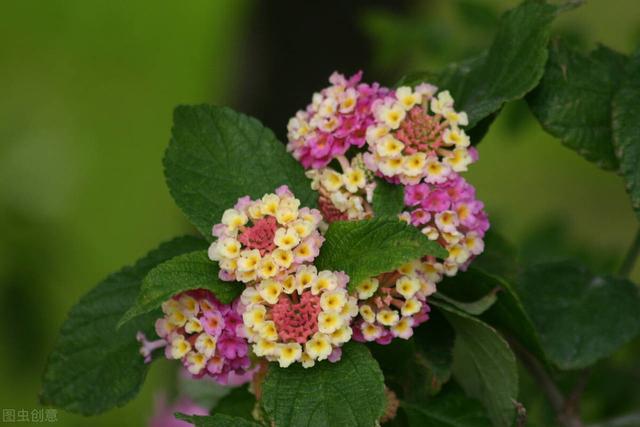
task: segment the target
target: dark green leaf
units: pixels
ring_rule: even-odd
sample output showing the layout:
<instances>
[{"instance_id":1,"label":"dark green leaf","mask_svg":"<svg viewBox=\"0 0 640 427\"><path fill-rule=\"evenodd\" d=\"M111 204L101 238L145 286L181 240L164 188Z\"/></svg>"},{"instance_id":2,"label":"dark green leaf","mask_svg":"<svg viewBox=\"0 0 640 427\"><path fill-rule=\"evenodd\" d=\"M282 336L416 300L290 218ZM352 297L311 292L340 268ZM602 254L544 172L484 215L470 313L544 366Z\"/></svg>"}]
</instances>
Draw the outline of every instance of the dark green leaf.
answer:
<instances>
[{"instance_id":1,"label":"dark green leaf","mask_svg":"<svg viewBox=\"0 0 640 427\"><path fill-rule=\"evenodd\" d=\"M447 305L431 303L442 309L456 332L453 361L453 373L456 380L463 388L468 395L481 401L484 405L494 425L498 427L508 427L512 424L515 414L514 402L518 395L518 381L515 357L507 343L493 328L483 322Z\"/></svg>"},{"instance_id":2,"label":"dark green leaf","mask_svg":"<svg viewBox=\"0 0 640 427\"><path fill-rule=\"evenodd\" d=\"M491 422L487 416L486 412L481 403L475 400L469 398L460 392L454 391L447 391L428 401L420 404L415 404L404 402L401 403L401 407L407 415L410 427L492 427Z\"/></svg>"},{"instance_id":3,"label":"dark green leaf","mask_svg":"<svg viewBox=\"0 0 640 427\"><path fill-rule=\"evenodd\" d=\"M343 348L342 359L336 363L324 361L309 369L305 369L299 365L291 366L287 368L280 368L274 363L270 364L268 373L263 385L262 403L266 412L275 425L283 427L294 426L322 427L327 426L351 426L372 427L385 410L386 400L384 392L384 380L378 364L364 345L350 341Z\"/></svg>"},{"instance_id":4,"label":"dark green leaf","mask_svg":"<svg viewBox=\"0 0 640 427\"><path fill-rule=\"evenodd\" d=\"M613 100L612 115L615 149L620 165L620 172L625 178L627 190L630 194L632 205L638 217L640 217L640 130L638 126L640 122L640 69L640 49L633 54L627 66L625 72L626 77Z\"/></svg>"},{"instance_id":5,"label":"dark green leaf","mask_svg":"<svg viewBox=\"0 0 640 427\"><path fill-rule=\"evenodd\" d=\"M611 107L612 98L620 83L626 59L623 55L601 46L586 57L557 39L551 45L548 61L544 75L538 86L527 98L531 110L548 133L560 139L563 144L605 169L618 169L618 162L614 153L612 140Z\"/></svg>"},{"instance_id":6,"label":"dark green leaf","mask_svg":"<svg viewBox=\"0 0 640 427\"><path fill-rule=\"evenodd\" d=\"M402 400L414 402L427 400L431 396L439 392L443 384L450 380L451 373L452 355L455 333L439 311L432 311L429 321L415 329L413 338L409 340L395 339L389 345L368 344L374 357L378 362L384 374L386 385L395 391Z\"/></svg>"},{"instance_id":7,"label":"dark green leaf","mask_svg":"<svg viewBox=\"0 0 640 427\"><path fill-rule=\"evenodd\" d=\"M390 272L408 262L426 255L431 255L441 258L446 258L448 252L437 243L428 239L416 228L394 218L375 218L370 220L337 222L331 223L325 237L325 241L315 262L318 269L324 270L343 271L350 276L349 289L353 290L361 281L385 272Z\"/></svg>"},{"instance_id":8,"label":"dark green leaf","mask_svg":"<svg viewBox=\"0 0 640 427\"><path fill-rule=\"evenodd\" d=\"M221 414L216 414L212 416L206 416L188 415L177 413L175 415L177 419L185 421L190 423L197 427L260 427L262 424L242 418Z\"/></svg>"},{"instance_id":9,"label":"dark green leaf","mask_svg":"<svg viewBox=\"0 0 640 427\"><path fill-rule=\"evenodd\" d=\"M497 275L490 274L476 267L471 267L468 271L460 273L454 277L445 279L438 287L438 292L460 300L472 302L478 299L497 288L501 289L497 294L497 300L487 311L482 314L482 319L517 341L528 349L544 362L546 357L539 340L537 332L514 287L511 282Z\"/></svg>"},{"instance_id":10,"label":"dark green leaf","mask_svg":"<svg viewBox=\"0 0 640 427\"><path fill-rule=\"evenodd\" d=\"M473 301L467 302L456 300L447 296L442 292L434 294L432 298L453 306L471 315L480 315L489 309L497 301L497 293L500 289L498 286L492 289L485 295Z\"/></svg>"},{"instance_id":11,"label":"dark green leaf","mask_svg":"<svg viewBox=\"0 0 640 427\"><path fill-rule=\"evenodd\" d=\"M157 313L139 317L116 331L116 324L128 308L134 303L144 277L155 266L178 255L207 247L206 241L187 236L165 243L132 266L111 275L83 297L71 310L63 326L58 340L45 369L41 399L42 403L86 415L98 414L117 406L121 406L137 394L145 378L149 365L145 363L139 353L139 344L136 340L136 332L141 330L151 334Z\"/></svg>"},{"instance_id":12,"label":"dark green leaf","mask_svg":"<svg viewBox=\"0 0 640 427\"><path fill-rule=\"evenodd\" d=\"M637 335L640 331L640 298L637 287L627 280L592 275L589 271L570 262L551 262L530 267L522 275L517 284L518 293L539 334L541 343L549 359L562 369L576 369L583 368L610 354Z\"/></svg>"},{"instance_id":13,"label":"dark green leaf","mask_svg":"<svg viewBox=\"0 0 640 427\"><path fill-rule=\"evenodd\" d=\"M467 112L469 116L469 129L501 108L504 103L521 98L537 85L544 71L544 66L547 59L547 47L552 22L559 9L543 1L526 1L519 6L505 13L500 20L497 33L489 50L480 55L450 66L439 74L430 73L416 74L403 80L402 84L414 84L426 80L438 85L440 89L449 89L456 102L456 109Z\"/></svg>"},{"instance_id":14,"label":"dark green leaf","mask_svg":"<svg viewBox=\"0 0 640 427\"><path fill-rule=\"evenodd\" d=\"M177 107L174 113L173 137L164 157L165 175L170 191L177 204L203 235L210 239L212 226L220 221L223 211L234 206L238 198L247 195L256 198L273 191L281 185L287 184L304 206L314 207L317 196L311 189L309 180L305 177L303 168L285 149L284 145L277 140L272 131L265 127L257 120L238 113L228 108L203 105Z\"/></svg>"},{"instance_id":15,"label":"dark green leaf","mask_svg":"<svg viewBox=\"0 0 640 427\"><path fill-rule=\"evenodd\" d=\"M218 276L219 267L216 262L209 260L206 251L197 251L176 257L165 262L150 271L143 281L136 303L127 311L118 324L119 327L135 317L153 310L161 306L164 301L181 292L200 288L210 290L223 303L228 304L238 297L244 288L241 283L221 281Z\"/></svg>"},{"instance_id":16,"label":"dark green leaf","mask_svg":"<svg viewBox=\"0 0 640 427\"><path fill-rule=\"evenodd\" d=\"M253 420L252 413L256 404L256 399L254 395L248 391L248 387L245 386L232 389L230 393L225 396L220 400L212 411L212 414L220 414Z\"/></svg>"},{"instance_id":17,"label":"dark green leaf","mask_svg":"<svg viewBox=\"0 0 640 427\"><path fill-rule=\"evenodd\" d=\"M385 180L376 177L376 187L373 194L372 207L376 217L386 216L390 217L401 213L404 208L404 186L400 185L396 185L389 183Z\"/></svg>"}]
</instances>

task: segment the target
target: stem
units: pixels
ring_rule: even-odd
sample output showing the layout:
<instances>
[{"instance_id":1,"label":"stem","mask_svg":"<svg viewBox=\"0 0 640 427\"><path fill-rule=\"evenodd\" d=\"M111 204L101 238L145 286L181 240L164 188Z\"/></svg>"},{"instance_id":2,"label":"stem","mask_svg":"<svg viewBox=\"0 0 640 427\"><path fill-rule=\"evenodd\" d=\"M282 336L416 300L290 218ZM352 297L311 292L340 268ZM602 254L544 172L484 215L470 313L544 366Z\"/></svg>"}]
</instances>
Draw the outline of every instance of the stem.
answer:
<instances>
[{"instance_id":1,"label":"stem","mask_svg":"<svg viewBox=\"0 0 640 427\"><path fill-rule=\"evenodd\" d=\"M557 416L558 422L564 427L583 427L579 412L579 402L583 391L588 380L588 374L583 375L574 388L568 399L565 398L563 394L538 360L522 346L513 340L509 340L509 342L523 364L542 389Z\"/></svg>"},{"instance_id":2,"label":"stem","mask_svg":"<svg viewBox=\"0 0 640 427\"><path fill-rule=\"evenodd\" d=\"M555 412L560 413L564 409L565 399L561 392L540 363L536 358L519 344L514 341L510 341L511 347L513 348L523 364L538 383L542 389Z\"/></svg>"},{"instance_id":3,"label":"stem","mask_svg":"<svg viewBox=\"0 0 640 427\"><path fill-rule=\"evenodd\" d=\"M602 421L598 423L588 425L587 427L634 427L640 425L640 412L636 412L622 416Z\"/></svg>"},{"instance_id":4,"label":"stem","mask_svg":"<svg viewBox=\"0 0 640 427\"><path fill-rule=\"evenodd\" d=\"M620 277L628 278L634 267L637 258L640 253L640 229L638 229L626 255L624 260L620 268L618 273Z\"/></svg>"}]
</instances>

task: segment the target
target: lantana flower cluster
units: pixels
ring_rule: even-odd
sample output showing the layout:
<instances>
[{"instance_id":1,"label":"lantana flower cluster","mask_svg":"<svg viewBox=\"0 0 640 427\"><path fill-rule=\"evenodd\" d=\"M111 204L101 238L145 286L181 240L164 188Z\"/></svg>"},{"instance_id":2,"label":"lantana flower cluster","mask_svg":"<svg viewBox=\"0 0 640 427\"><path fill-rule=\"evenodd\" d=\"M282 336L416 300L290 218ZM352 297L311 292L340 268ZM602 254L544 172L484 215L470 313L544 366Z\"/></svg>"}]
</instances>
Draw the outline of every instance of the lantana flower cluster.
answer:
<instances>
[{"instance_id":1,"label":"lantana flower cluster","mask_svg":"<svg viewBox=\"0 0 640 427\"><path fill-rule=\"evenodd\" d=\"M318 204L325 221L362 220L373 216L373 195L376 185L374 177L378 176L393 184L404 186L405 210L399 218L418 228L430 239L436 241L450 253L443 261L429 255L395 270L367 280L357 286L358 314L353 327L354 339L388 344L394 337L408 339L413 333L413 328L429 318L428 298L445 275L452 276L464 269L484 248L483 237L489 225L483 204L475 198L475 189L459 175L478 159L478 153L470 144L469 137L462 128L468 124L467 113L454 109L454 100L449 92L426 83L413 87L405 86L392 90L375 85L376 91L368 100L369 110L364 116L366 146L354 143L354 149L335 154L325 162L313 162L303 158L294 149L294 156L308 169L307 174L312 180L311 187L319 192ZM300 147L300 139L290 131L300 129L300 120L297 116L290 121L289 147ZM334 73L331 81L361 81L361 72L349 79ZM326 128L322 137L328 140L335 136L333 130ZM332 157L337 160L328 165Z\"/></svg>"},{"instance_id":2,"label":"lantana flower cluster","mask_svg":"<svg viewBox=\"0 0 640 427\"><path fill-rule=\"evenodd\" d=\"M213 226L213 234L218 238L209 249L210 258L220 264L222 279L228 280L234 277L246 284L239 307L244 325L244 334L256 355L279 363L282 368L299 361L305 367L310 367L317 361L328 359L335 362L341 357L340 346L352 338L351 320L357 313L356 298L347 295L348 276L342 272L318 271L313 263L324 240L318 230L322 216L317 209L299 208L300 203L285 185L272 194L268 194L255 201L247 197L240 198L234 208L224 212L221 224Z\"/></svg>"},{"instance_id":3,"label":"lantana flower cluster","mask_svg":"<svg viewBox=\"0 0 640 427\"><path fill-rule=\"evenodd\" d=\"M369 168L390 181L405 184L416 184L423 180L428 183L443 183L451 173L466 171L469 164L475 159L469 151L470 139L460 127L468 124L468 118L465 112L457 112L454 108L454 101L447 90L436 94L437 87L427 84L422 84L413 88L406 86L400 87L372 104L374 122L367 128L366 137L369 149L364 158Z\"/></svg>"},{"instance_id":4,"label":"lantana flower cluster","mask_svg":"<svg viewBox=\"0 0 640 427\"><path fill-rule=\"evenodd\" d=\"M484 251L484 236L489 227L489 221L482 202L476 199L474 187L456 173L443 183L438 185L422 183L405 187L404 201L409 210L402 213L399 217L407 222L419 228L431 240L436 241L447 250L449 254L447 258L441 262L433 257L425 257L425 268L436 283L440 281L443 275L453 276L461 269L465 270L473 258Z\"/></svg>"},{"instance_id":5,"label":"lantana flower cluster","mask_svg":"<svg viewBox=\"0 0 640 427\"><path fill-rule=\"evenodd\" d=\"M371 108L371 104L389 91L376 83L371 85L360 82L362 75L362 71L347 79L339 73L332 74L329 80L330 86L313 95L311 104L304 110L298 111L294 117L290 119L287 127L289 141L287 148L293 155L306 168L321 168L326 166L332 159L345 154L350 147L363 147L366 142L366 130L374 120Z\"/></svg>"},{"instance_id":6,"label":"lantana flower cluster","mask_svg":"<svg viewBox=\"0 0 640 427\"><path fill-rule=\"evenodd\" d=\"M366 168L361 154L357 154L350 162L345 156L338 156L337 160L341 171L328 167L307 170L306 175L312 180L311 188L319 192L318 205L324 220L329 223L336 221L367 219L373 215L371 204L375 185L372 180L372 174Z\"/></svg>"},{"instance_id":7,"label":"lantana flower cluster","mask_svg":"<svg viewBox=\"0 0 640 427\"><path fill-rule=\"evenodd\" d=\"M409 339L413 334L413 328L428 320L430 308L427 303L427 297L436 291L435 285L421 261L417 260L406 264L396 271L382 274L376 277L366 280L358 285L357 290L359 316L354 325L354 339L361 341L375 341L380 344L387 344L394 338Z\"/></svg>"},{"instance_id":8,"label":"lantana flower cluster","mask_svg":"<svg viewBox=\"0 0 640 427\"><path fill-rule=\"evenodd\" d=\"M286 367L295 362L301 362L304 368L313 366L315 362L327 359L334 361L339 360L341 355L340 347L352 338L351 320L358 312L356 298L348 295L347 290L348 276L342 272L318 271L314 265L303 265L298 267L296 272L285 277L281 280L268 279L262 281L255 287L246 287L240 299L246 307L243 316L244 323L249 341L254 343L253 350L256 355L271 361L277 361L281 367Z\"/></svg>"},{"instance_id":9,"label":"lantana flower cluster","mask_svg":"<svg viewBox=\"0 0 640 427\"><path fill-rule=\"evenodd\" d=\"M151 354L155 349L163 348L166 359L180 360L188 372L194 377L198 378L208 375L221 384L227 384L230 377L237 378L245 376L250 371L251 363L248 344L245 339L241 315L237 311L238 301L230 305L223 304L209 291L200 289L181 293L162 304L163 316L156 321L155 330L160 339L150 342L140 331L137 338L142 344L141 352L147 363L151 361Z\"/></svg>"},{"instance_id":10,"label":"lantana flower cluster","mask_svg":"<svg viewBox=\"0 0 640 427\"><path fill-rule=\"evenodd\" d=\"M247 196L240 198L233 209L229 209L224 212L221 223L214 225L212 234L218 239L210 246L208 253L211 260L218 261L220 266L220 279L227 281L238 281L246 283L283 276L292 271L301 264L312 262L318 254L324 239L318 231L318 227L322 218L318 211L307 208L300 208L300 201L296 199L286 186L281 186L273 193L264 195L261 199L253 200Z\"/></svg>"}]
</instances>

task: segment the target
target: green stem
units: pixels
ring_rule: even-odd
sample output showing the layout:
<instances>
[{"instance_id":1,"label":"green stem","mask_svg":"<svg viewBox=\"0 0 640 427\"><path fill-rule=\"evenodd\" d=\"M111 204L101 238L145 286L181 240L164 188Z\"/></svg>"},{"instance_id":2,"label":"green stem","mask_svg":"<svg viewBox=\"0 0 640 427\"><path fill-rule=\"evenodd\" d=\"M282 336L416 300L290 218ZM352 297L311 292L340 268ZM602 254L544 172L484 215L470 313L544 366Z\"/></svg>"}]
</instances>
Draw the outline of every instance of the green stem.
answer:
<instances>
[{"instance_id":1,"label":"green stem","mask_svg":"<svg viewBox=\"0 0 640 427\"><path fill-rule=\"evenodd\" d=\"M635 236L633 241L618 272L619 276L623 277L628 278L632 271L634 267L637 258L640 253L640 229L638 229Z\"/></svg>"}]
</instances>

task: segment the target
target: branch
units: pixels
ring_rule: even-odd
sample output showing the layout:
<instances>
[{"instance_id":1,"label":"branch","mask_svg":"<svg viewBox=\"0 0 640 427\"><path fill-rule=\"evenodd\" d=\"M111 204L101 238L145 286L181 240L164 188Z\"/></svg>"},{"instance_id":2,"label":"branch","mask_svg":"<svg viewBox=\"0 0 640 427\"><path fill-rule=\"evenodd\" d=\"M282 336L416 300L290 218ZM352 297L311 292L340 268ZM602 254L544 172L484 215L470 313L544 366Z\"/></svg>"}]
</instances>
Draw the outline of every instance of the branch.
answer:
<instances>
[{"instance_id":1,"label":"branch","mask_svg":"<svg viewBox=\"0 0 640 427\"><path fill-rule=\"evenodd\" d=\"M640 425L640 412L636 412L607 420L602 421L598 423L588 425L587 427L635 427Z\"/></svg>"},{"instance_id":2,"label":"branch","mask_svg":"<svg viewBox=\"0 0 640 427\"><path fill-rule=\"evenodd\" d=\"M517 355L523 364L538 383L546 395L549 402L556 413L560 413L563 409L565 404L565 399L562 393L551 378L538 360L522 346L514 340L508 340Z\"/></svg>"},{"instance_id":3,"label":"branch","mask_svg":"<svg viewBox=\"0 0 640 427\"><path fill-rule=\"evenodd\" d=\"M539 361L526 349L514 340L508 340L511 346L523 364L542 389L557 416L558 422L564 427L584 427L580 418L579 407L580 399L588 381L589 373L585 372L580 378L568 398L565 397Z\"/></svg>"},{"instance_id":4,"label":"branch","mask_svg":"<svg viewBox=\"0 0 640 427\"><path fill-rule=\"evenodd\" d=\"M630 246L623 262L618 272L619 276L623 277L628 278L632 271L634 267L637 258L640 253L640 229L638 229L635 236L633 241Z\"/></svg>"}]
</instances>

